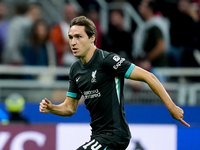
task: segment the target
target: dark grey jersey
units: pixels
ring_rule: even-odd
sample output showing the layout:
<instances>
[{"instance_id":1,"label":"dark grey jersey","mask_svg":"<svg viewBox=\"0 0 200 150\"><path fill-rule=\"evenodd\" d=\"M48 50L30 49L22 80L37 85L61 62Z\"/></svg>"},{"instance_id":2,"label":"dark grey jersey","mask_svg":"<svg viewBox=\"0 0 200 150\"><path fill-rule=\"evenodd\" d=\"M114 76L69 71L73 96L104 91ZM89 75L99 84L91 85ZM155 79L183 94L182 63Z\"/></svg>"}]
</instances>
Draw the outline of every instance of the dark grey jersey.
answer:
<instances>
[{"instance_id":1,"label":"dark grey jersey","mask_svg":"<svg viewBox=\"0 0 200 150\"><path fill-rule=\"evenodd\" d=\"M135 65L116 54L107 52L96 48L94 55L88 63L84 64L79 60L77 61L71 66L69 78L70 85L69 90L67 93L67 96L79 99L82 94L85 99L86 108L89 110L91 118L90 124L92 128L92 134L97 134L105 132L111 132L118 136L123 137L130 138L130 133L128 125L125 119L124 105L123 92L124 78L128 78L133 69Z\"/></svg>"}]
</instances>

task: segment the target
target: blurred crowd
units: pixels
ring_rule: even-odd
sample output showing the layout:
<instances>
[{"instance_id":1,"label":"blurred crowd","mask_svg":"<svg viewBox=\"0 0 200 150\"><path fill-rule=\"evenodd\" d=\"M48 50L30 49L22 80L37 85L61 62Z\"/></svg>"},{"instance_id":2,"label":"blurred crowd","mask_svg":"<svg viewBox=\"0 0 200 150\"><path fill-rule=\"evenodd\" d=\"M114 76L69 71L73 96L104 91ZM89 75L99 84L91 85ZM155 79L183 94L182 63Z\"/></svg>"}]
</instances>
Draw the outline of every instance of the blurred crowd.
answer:
<instances>
[{"instance_id":1,"label":"blurred crowd","mask_svg":"<svg viewBox=\"0 0 200 150\"><path fill-rule=\"evenodd\" d=\"M84 9L81 11L73 4L66 1L65 5L63 5L63 11L62 21L53 24L49 24L43 15L40 5L36 3L16 3L15 6L14 15L10 17L6 17L10 10L5 4L4 1L0 1L0 64L19 65L48 66L70 66L76 59L71 52L68 40L68 33L70 21L75 17L79 15L84 15L91 19L95 24L98 30L97 45L98 48L117 53L122 56L141 67L150 71L154 67L196 67L200 66L200 3L198 0L171 0L174 2L169 2L154 0L138 0L134 1L116 0L107 0L107 2L129 2L136 10L144 22L140 25L136 25L133 19L131 26L131 31L125 30L124 23L124 16L123 11L117 9L109 11L109 25L108 32L103 32L99 20L99 7L95 0L86 1L78 1Z\"/></svg>"}]
</instances>

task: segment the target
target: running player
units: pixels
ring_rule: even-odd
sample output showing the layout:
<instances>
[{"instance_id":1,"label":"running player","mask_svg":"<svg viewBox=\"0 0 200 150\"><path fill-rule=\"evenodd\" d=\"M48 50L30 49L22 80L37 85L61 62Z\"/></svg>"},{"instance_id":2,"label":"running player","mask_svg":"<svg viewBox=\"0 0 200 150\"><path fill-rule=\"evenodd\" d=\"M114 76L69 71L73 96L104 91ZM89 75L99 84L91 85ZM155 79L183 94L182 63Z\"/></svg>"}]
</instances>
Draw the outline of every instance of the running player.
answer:
<instances>
[{"instance_id":1,"label":"running player","mask_svg":"<svg viewBox=\"0 0 200 150\"><path fill-rule=\"evenodd\" d=\"M79 100L82 94L84 96L86 107L90 113L91 119L90 123L92 130L91 140L81 146L76 150L125 150L129 143L131 136L128 125L125 119L124 107L123 90L124 78L146 82L151 88L161 99L169 111L173 118L177 119L185 125L189 127L190 125L183 120L183 110L174 104L170 97L162 85L153 74L142 69L114 53L110 53L99 49L95 46L96 42L97 32L94 23L84 16L80 16L73 19L70 26L69 34L69 42L74 56L80 58L71 67L69 77L70 86L65 101L59 105L55 105L45 98L40 104L40 112L45 113L49 112L61 116L71 116L76 112Z\"/></svg>"}]
</instances>

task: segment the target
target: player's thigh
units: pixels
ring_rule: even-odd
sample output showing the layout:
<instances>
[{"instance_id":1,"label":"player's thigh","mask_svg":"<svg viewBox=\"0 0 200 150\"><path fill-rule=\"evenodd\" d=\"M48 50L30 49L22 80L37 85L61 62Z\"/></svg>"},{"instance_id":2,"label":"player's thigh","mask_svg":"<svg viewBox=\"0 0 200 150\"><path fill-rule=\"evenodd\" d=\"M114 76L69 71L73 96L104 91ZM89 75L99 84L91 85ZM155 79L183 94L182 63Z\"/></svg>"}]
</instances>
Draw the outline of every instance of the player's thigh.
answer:
<instances>
[{"instance_id":1,"label":"player's thigh","mask_svg":"<svg viewBox=\"0 0 200 150\"><path fill-rule=\"evenodd\" d=\"M111 150L109 149L108 149L106 145L102 144L98 139L92 139L88 142L87 142L78 148L77 150Z\"/></svg>"}]
</instances>

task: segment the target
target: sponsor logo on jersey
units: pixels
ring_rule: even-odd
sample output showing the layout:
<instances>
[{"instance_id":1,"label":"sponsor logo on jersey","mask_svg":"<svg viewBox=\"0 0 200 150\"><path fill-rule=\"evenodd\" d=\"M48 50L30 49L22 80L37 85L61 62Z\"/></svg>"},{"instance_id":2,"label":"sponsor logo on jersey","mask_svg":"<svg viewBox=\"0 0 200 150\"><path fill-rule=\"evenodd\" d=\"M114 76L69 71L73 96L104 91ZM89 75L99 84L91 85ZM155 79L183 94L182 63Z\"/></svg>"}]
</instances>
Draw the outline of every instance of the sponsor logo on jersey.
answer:
<instances>
[{"instance_id":1,"label":"sponsor logo on jersey","mask_svg":"<svg viewBox=\"0 0 200 150\"><path fill-rule=\"evenodd\" d=\"M97 70L96 70L92 72L92 77L91 81L92 83L96 82L96 76Z\"/></svg>"},{"instance_id":2,"label":"sponsor logo on jersey","mask_svg":"<svg viewBox=\"0 0 200 150\"><path fill-rule=\"evenodd\" d=\"M96 98L101 96L101 94L97 88L96 90L86 91L83 92L83 94L85 99Z\"/></svg>"},{"instance_id":3,"label":"sponsor logo on jersey","mask_svg":"<svg viewBox=\"0 0 200 150\"><path fill-rule=\"evenodd\" d=\"M113 61L114 59L117 63L120 59L120 57L116 55L113 57Z\"/></svg>"},{"instance_id":4,"label":"sponsor logo on jersey","mask_svg":"<svg viewBox=\"0 0 200 150\"><path fill-rule=\"evenodd\" d=\"M121 65L125 60L125 58L121 58L119 62L115 65L112 67L116 70L119 69L117 68L121 66Z\"/></svg>"}]
</instances>

